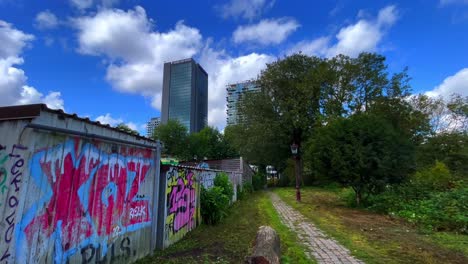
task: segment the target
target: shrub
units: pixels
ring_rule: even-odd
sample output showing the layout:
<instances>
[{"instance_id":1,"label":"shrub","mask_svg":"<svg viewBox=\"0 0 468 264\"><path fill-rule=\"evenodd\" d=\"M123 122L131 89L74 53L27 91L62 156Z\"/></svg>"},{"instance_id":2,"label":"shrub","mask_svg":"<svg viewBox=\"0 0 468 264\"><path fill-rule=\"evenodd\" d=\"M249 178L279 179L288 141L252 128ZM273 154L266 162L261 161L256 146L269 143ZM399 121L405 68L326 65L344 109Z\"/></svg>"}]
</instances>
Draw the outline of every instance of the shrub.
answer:
<instances>
[{"instance_id":1,"label":"shrub","mask_svg":"<svg viewBox=\"0 0 468 264\"><path fill-rule=\"evenodd\" d=\"M257 172L252 178L252 182L254 190L259 190L263 189L266 183L266 178L264 174Z\"/></svg>"},{"instance_id":2,"label":"shrub","mask_svg":"<svg viewBox=\"0 0 468 264\"><path fill-rule=\"evenodd\" d=\"M214 188L206 189L202 186L200 202L201 202L201 213L203 220L205 223L213 225L218 223L228 214L228 210L234 193L233 186L229 179L228 175L224 173L219 173L214 180Z\"/></svg>"},{"instance_id":3,"label":"shrub","mask_svg":"<svg viewBox=\"0 0 468 264\"><path fill-rule=\"evenodd\" d=\"M202 185L201 196L201 215L204 223L212 225L219 223L227 214L227 210L229 206L229 199L223 192L223 188L216 186L209 189L205 189Z\"/></svg>"},{"instance_id":4,"label":"shrub","mask_svg":"<svg viewBox=\"0 0 468 264\"><path fill-rule=\"evenodd\" d=\"M225 195L231 200L234 194L234 191L233 186L227 174L225 173L218 173L214 180L214 186L217 186L222 188L222 193Z\"/></svg>"},{"instance_id":5,"label":"shrub","mask_svg":"<svg viewBox=\"0 0 468 264\"><path fill-rule=\"evenodd\" d=\"M378 195L371 196L368 201L369 203L368 207L372 210L404 218L411 222L432 230L450 230L464 233L468 233L468 190L467 186L455 188L459 185L449 170L443 163L437 162L433 167L421 170L414 174L407 183L397 186L387 186L386 191Z\"/></svg>"},{"instance_id":6,"label":"shrub","mask_svg":"<svg viewBox=\"0 0 468 264\"><path fill-rule=\"evenodd\" d=\"M450 187L454 185L454 179L451 174L450 171L444 163L437 161L433 167L416 172L411 178L412 183L420 191L433 191L437 190L441 191L450 189Z\"/></svg>"},{"instance_id":7,"label":"shrub","mask_svg":"<svg viewBox=\"0 0 468 264\"><path fill-rule=\"evenodd\" d=\"M242 188L237 188L237 198L238 200L242 200L246 198L247 196L253 192L253 187L251 183L247 182L245 182L242 186Z\"/></svg>"},{"instance_id":8,"label":"shrub","mask_svg":"<svg viewBox=\"0 0 468 264\"><path fill-rule=\"evenodd\" d=\"M468 188L461 188L445 192L433 193L428 199L416 200L408 204L403 209L392 213L396 215L407 219L411 222L417 223L427 228L438 231L443 230L451 230L463 233L468 233Z\"/></svg>"}]
</instances>

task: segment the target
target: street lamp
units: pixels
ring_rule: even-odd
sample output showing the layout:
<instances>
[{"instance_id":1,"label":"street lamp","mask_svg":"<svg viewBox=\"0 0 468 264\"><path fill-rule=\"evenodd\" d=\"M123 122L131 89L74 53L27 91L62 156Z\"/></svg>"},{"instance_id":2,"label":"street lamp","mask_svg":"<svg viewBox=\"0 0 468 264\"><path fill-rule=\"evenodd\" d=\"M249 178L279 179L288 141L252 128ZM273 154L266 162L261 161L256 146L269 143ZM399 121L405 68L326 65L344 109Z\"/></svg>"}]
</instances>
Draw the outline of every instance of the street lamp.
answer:
<instances>
[{"instance_id":1,"label":"street lamp","mask_svg":"<svg viewBox=\"0 0 468 264\"><path fill-rule=\"evenodd\" d=\"M299 145L295 143L294 143L290 145L291 151L291 152L295 160L295 169L296 187L296 201L300 202L301 201L300 186L300 182L299 163Z\"/></svg>"}]
</instances>

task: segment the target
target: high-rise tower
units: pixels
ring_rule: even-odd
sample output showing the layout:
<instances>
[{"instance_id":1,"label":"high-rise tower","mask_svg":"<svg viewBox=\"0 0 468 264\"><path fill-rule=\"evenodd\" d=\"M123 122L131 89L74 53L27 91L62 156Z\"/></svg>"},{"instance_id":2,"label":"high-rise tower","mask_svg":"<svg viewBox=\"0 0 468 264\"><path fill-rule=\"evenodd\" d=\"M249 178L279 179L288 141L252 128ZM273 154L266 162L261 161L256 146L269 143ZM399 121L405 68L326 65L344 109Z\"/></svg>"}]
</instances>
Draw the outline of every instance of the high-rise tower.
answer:
<instances>
[{"instance_id":1,"label":"high-rise tower","mask_svg":"<svg viewBox=\"0 0 468 264\"><path fill-rule=\"evenodd\" d=\"M189 133L197 132L204 128L207 124L208 102L208 75L204 69L197 63L192 58L171 62L164 63L163 87L162 100L161 121L164 125L170 119L176 119L188 129Z\"/></svg>"},{"instance_id":2,"label":"high-rise tower","mask_svg":"<svg viewBox=\"0 0 468 264\"><path fill-rule=\"evenodd\" d=\"M238 106L240 102L242 102L243 98L252 92L256 92L260 91L260 86L254 81L246 81L240 83L230 84L226 86L227 94L227 125L233 125L238 124L243 122L243 118L238 111Z\"/></svg>"}]
</instances>

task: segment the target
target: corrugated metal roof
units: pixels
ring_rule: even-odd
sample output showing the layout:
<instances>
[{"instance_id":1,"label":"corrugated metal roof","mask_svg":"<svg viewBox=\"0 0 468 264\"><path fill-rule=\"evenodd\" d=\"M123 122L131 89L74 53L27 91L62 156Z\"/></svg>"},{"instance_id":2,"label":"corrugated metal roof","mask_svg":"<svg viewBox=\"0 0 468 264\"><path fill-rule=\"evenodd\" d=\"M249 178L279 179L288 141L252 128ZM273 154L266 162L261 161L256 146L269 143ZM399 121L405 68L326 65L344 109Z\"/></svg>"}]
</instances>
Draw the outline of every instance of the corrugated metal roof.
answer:
<instances>
[{"instance_id":1,"label":"corrugated metal roof","mask_svg":"<svg viewBox=\"0 0 468 264\"><path fill-rule=\"evenodd\" d=\"M62 110L57 110L48 108L46 104L31 104L27 105L22 105L12 106L0 107L0 121L10 120L25 119L33 119L39 116L42 111L46 111L57 115L63 118L70 118L109 129L133 136L140 139L157 142L152 139L139 135L135 135L122 130L118 129L107 124L103 124L98 121L93 121L88 118L80 118L76 113L70 114L66 113Z\"/></svg>"}]
</instances>

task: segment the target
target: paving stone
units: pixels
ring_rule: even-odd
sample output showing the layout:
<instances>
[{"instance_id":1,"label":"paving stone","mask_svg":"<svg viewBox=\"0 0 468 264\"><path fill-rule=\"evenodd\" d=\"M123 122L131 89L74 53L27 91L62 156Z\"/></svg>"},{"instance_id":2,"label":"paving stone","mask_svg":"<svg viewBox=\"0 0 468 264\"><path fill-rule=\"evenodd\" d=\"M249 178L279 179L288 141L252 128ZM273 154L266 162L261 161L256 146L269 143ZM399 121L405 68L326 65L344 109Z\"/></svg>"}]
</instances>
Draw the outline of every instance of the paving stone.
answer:
<instances>
[{"instance_id":1,"label":"paving stone","mask_svg":"<svg viewBox=\"0 0 468 264\"><path fill-rule=\"evenodd\" d=\"M330 238L313 224L307 221L303 215L285 203L281 199L277 194L270 192L270 196L274 206L280 216L282 222L292 230L297 233L300 240L307 249L306 254L310 258L314 258L319 263L325 264L332 263L338 263L342 264L346 263L357 264L364 264L364 262L355 258L350 255L350 251L341 245L336 241Z\"/></svg>"}]
</instances>

